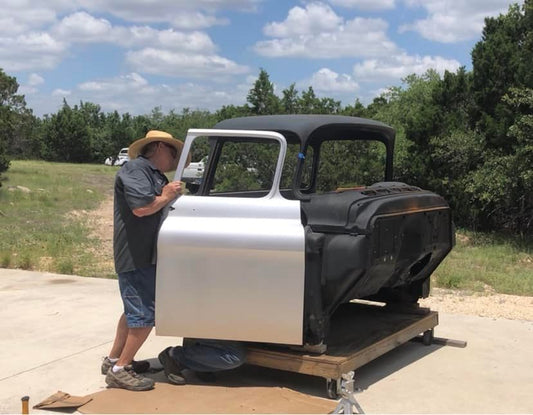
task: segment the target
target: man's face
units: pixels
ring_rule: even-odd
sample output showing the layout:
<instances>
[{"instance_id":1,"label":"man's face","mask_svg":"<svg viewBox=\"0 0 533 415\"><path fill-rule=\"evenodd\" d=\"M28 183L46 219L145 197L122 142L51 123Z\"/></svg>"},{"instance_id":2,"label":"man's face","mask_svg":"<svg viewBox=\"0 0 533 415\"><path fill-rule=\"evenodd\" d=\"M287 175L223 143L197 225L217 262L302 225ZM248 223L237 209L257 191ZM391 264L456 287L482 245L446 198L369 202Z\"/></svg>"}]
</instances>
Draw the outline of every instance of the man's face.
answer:
<instances>
[{"instance_id":1,"label":"man's face","mask_svg":"<svg viewBox=\"0 0 533 415\"><path fill-rule=\"evenodd\" d=\"M177 149L173 146L164 142L160 142L158 150L161 152L161 160L164 167L163 171L167 172L175 169L177 164L177 157L178 153Z\"/></svg>"}]
</instances>

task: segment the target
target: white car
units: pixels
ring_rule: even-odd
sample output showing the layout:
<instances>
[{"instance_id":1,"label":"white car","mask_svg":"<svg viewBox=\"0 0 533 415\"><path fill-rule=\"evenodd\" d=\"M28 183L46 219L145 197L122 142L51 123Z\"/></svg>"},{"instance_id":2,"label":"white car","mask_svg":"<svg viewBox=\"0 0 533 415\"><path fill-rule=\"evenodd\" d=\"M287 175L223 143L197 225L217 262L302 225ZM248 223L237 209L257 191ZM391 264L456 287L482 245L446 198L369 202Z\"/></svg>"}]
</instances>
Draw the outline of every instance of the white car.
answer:
<instances>
[{"instance_id":1,"label":"white car","mask_svg":"<svg viewBox=\"0 0 533 415\"><path fill-rule=\"evenodd\" d=\"M121 166L127 163L130 159L128 153L128 148L126 147L127 148L122 148L119 152L115 161L113 165L116 166Z\"/></svg>"},{"instance_id":2,"label":"white car","mask_svg":"<svg viewBox=\"0 0 533 415\"><path fill-rule=\"evenodd\" d=\"M202 181L206 164L207 164L207 157L203 157L199 162L192 162L186 167L184 169L182 176L182 181L187 183L196 184L200 184Z\"/></svg>"}]
</instances>

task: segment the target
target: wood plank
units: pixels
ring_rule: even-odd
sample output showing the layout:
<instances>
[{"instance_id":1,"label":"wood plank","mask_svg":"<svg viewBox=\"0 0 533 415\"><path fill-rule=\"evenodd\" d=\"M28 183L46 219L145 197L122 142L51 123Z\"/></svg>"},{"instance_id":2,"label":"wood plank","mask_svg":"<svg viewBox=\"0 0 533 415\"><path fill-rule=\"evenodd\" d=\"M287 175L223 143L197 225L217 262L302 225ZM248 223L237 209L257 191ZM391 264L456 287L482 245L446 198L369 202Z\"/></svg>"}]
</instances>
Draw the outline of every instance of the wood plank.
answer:
<instances>
[{"instance_id":1,"label":"wood plank","mask_svg":"<svg viewBox=\"0 0 533 415\"><path fill-rule=\"evenodd\" d=\"M364 365L378 357L409 341L412 338L425 331L435 327L438 323L438 312L431 312L422 318L414 322L410 325L386 337L372 345L361 350L355 351L347 356L345 361L341 365L339 369L339 376L343 373L356 369Z\"/></svg>"},{"instance_id":2,"label":"wood plank","mask_svg":"<svg viewBox=\"0 0 533 415\"><path fill-rule=\"evenodd\" d=\"M328 348L327 353L320 355L313 355L308 353L290 350L277 345L254 345L249 348L247 360L249 364L333 379L338 379L344 373L358 368L415 337L427 330L434 328L438 323L438 312L428 311L424 313L404 313L392 312L385 307L372 306L350 303L342 306L331 319L331 329L327 340Z\"/></svg>"}]
</instances>

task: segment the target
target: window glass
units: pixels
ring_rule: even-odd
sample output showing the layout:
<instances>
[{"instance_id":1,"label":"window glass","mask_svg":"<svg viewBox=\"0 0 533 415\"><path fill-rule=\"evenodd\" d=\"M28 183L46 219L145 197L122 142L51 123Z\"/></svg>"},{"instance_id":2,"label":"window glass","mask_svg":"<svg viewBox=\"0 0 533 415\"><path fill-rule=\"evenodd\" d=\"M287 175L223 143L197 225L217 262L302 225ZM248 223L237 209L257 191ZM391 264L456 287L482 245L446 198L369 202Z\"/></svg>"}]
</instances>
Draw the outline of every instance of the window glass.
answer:
<instances>
[{"instance_id":1,"label":"window glass","mask_svg":"<svg viewBox=\"0 0 533 415\"><path fill-rule=\"evenodd\" d=\"M239 141L237 142L225 142L222 147L220 158L217 164L211 193L231 192L264 191L268 193L271 189L280 147L278 141L258 142L257 141L251 142ZM264 192L257 195L259 197L264 196Z\"/></svg>"},{"instance_id":2,"label":"window glass","mask_svg":"<svg viewBox=\"0 0 533 415\"><path fill-rule=\"evenodd\" d=\"M300 144L288 144L287 153L285 160L280 189L287 189L292 188L292 183L299 158L300 150ZM304 167L302 173L300 188L304 190L308 188L310 184L313 155L313 148L309 147L306 152L304 162Z\"/></svg>"},{"instance_id":3,"label":"window glass","mask_svg":"<svg viewBox=\"0 0 533 415\"><path fill-rule=\"evenodd\" d=\"M207 137L197 137L192 143L189 154L191 158L190 164L184 167L182 174L181 179L186 185L188 194L195 194L197 191L200 184L204 181L208 158L209 145ZM175 178L175 170L167 173L167 177L171 178Z\"/></svg>"},{"instance_id":4,"label":"window glass","mask_svg":"<svg viewBox=\"0 0 533 415\"><path fill-rule=\"evenodd\" d=\"M317 192L320 193L334 191L344 188L351 188L371 185L384 179L385 175L386 157L386 148L382 142L365 140L349 141L335 140L337 141L325 141L321 143L317 179Z\"/></svg>"}]
</instances>

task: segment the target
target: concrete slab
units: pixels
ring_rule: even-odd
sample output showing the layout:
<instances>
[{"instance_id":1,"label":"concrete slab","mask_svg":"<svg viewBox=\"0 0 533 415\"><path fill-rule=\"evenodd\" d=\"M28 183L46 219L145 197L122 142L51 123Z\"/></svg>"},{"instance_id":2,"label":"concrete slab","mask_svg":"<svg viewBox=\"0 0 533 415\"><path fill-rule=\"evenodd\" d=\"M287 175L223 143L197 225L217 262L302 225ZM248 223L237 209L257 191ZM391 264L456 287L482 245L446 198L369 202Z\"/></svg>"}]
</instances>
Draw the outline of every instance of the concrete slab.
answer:
<instances>
[{"instance_id":1,"label":"concrete slab","mask_svg":"<svg viewBox=\"0 0 533 415\"><path fill-rule=\"evenodd\" d=\"M77 396L82 396L105 389L104 377L100 373L101 358L107 355L111 346L117 321L122 311L117 280L78 277L17 270L0 269L0 289L3 335L0 339L0 366L2 370L0 377L0 413L21 413L20 398L25 395L30 396L30 408L58 390ZM163 348L182 342L179 338L154 336L153 332L138 354L138 358L154 358ZM31 412L51 412L31 410Z\"/></svg>"},{"instance_id":2,"label":"concrete slab","mask_svg":"<svg viewBox=\"0 0 533 415\"><path fill-rule=\"evenodd\" d=\"M0 368L0 413L21 413L21 396L30 395L30 407L59 390L75 395L82 396L105 389L104 378L99 372L101 358L108 353L121 307L116 280L96 279L17 270L0 269L0 291L3 335L0 339ZM357 398L366 413L533 413L533 362L531 348L533 341L533 321L502 320L460 315L440 314L440 323L436 330L436 336L469 341L465 349L408 343L359 369L356 374L356 385L365 389ZM244 367L242 375L256 384L283 386L315 396L325 396L325 383L323 379L267 369ZM155 359L162 348L179 343L182 339L156 336L152 334L139 353L139 358ZM32 413L49 412L30 409Z\"/></svg>"}]
</instances>

